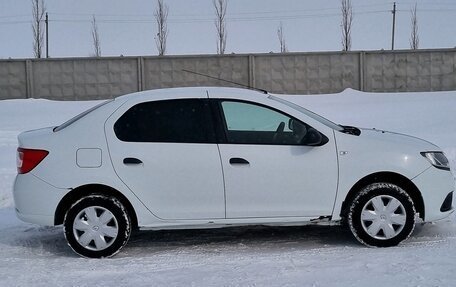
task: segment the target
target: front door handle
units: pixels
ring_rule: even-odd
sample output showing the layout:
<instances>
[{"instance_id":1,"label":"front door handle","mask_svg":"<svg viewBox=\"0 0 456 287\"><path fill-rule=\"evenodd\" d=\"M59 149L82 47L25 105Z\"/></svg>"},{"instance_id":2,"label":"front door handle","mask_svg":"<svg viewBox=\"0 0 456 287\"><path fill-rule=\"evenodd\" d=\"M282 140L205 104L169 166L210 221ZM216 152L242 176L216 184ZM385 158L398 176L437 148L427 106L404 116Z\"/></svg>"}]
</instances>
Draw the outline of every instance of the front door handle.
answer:
<instances>
[{"instance_id":1,"label":"front door handle","mask_svg":"<svg viewBox=\"0 0 456 287\"><path fill-rule=\"evenodd\" d=\"M234 165L232 164L248 164L250 163L246 160L242 158L232 158L229 160L230 164Z\"/></svg>"},{"instance_id":2,"label":"front door handle","mask_svg":"<svg viewBox=\"0 0 456 287\"><path fill-rule=\"evenodd\" d=\"M123 159L123 163L126 165L141 164L143 163L140 159L128 157Z\"/></svg>"}]
</instances>

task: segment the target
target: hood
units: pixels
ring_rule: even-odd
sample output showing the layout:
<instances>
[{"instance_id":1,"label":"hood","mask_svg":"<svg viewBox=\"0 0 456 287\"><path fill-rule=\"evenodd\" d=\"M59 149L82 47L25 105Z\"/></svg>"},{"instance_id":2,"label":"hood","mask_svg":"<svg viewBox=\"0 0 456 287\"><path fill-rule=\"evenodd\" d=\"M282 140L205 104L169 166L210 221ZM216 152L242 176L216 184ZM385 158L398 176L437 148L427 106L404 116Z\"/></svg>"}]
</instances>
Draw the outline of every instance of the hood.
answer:
<instances>
[{"instance_id":1,"label":"hood","mask_svg":"<svg viewBox=\"0 0 456 287\"><path fill-rule=\"evenodd\" d=\"M442 151L439 147L425 140L412 136L397 133L374 129L360 129L359 136L340 132L335 132L336 139L339 156L340 170L355 170L362 171L357 178L363 177L376 172L383 171L398 173L410 179L413 178L425 170L431 167L430 162L419 153L429 151Z\"/></svg>"},{"instance_id":2,"label":"hood","mask_svg":"<svg viewBox=\"0 0 456 287\"><path fill-rule=\"evenodd\" d=\"M361 131L360 138L382 142L386 144L391 144L398 148L402 146L406 149L415 149L420 151L441 151L441 149L436 145L426 140L413 136L400 133L382 130L376 129L375 128L369 129L365 128L361 128L360 131Z\"/></svg>"}]
</instances>

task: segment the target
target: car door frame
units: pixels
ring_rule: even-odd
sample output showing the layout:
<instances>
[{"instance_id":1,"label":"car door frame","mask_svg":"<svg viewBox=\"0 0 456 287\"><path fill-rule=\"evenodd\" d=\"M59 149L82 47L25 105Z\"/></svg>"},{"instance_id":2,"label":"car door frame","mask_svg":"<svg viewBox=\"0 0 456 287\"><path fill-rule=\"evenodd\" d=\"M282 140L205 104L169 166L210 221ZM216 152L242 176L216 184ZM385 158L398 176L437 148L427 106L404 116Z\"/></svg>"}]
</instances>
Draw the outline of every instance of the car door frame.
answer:
<instances>
[{"instance_id":1,"label":"car door frame","mask_svg":"<svg viewBox=\"0 0 456 287\"><path fill-rule=\"evenodd\" d=\"M239 102L253 105L269 109L306 124L317 130L317 131L329 139L326 144L333 145L334 157L337 162L335 164L335 184L333 194L331 198L331 210L324 214L321 214L317 216L331 217L334 210L334 205L336 201L338 191L339 173L337 145L335 141L334 130L331 128L308 116L280 102L273 100L268 97L260 97L253 99L249 97L244 97L240 98L235 95L231 96L218 95L212 96L209 92L209 97L211 100L211 106L213 110L218 143L220 144L237 145L244 145L241 143L231 143L227 141L226 121L221 104L224 101ZM225 183L225 199L227 196L227 175L224 173ZM296 216L292 215L289 217L299 217L306 218L315 216L302 215ZM272 144L279 146L292 146L289 144ZM225 206L226 213L228 213L229 206ZM272 145L270 144L249 144L252 145ZM297 147L306 145L295 144ZM227 219L233 219L235 218L230 218L227 214ZM273 218L278 218L274 216Z\"/></svg>"},{"instance_id":2,"label":"car door frame","mask_svg":"<svg viewBox=\"0 0 456 287\"><path fill-rule=\"evenodd\" d=\"M213 119L213 114L211 104L206 93L196 95L194 94L190 95L186 93L181 94L177 93L170 96L166 95L162 97L155 95L155 97L145 94L130 99L126 101L115 110L106 120L104 126L104 130L110 156L111 163L117 176L125 185L146 207L153 216L159 220L174 221L195 221L209 219L224 219L226 214L225 195L225 191L223 183L223 171L221 170L220 178L223 195L223 207L222 216L202 218L185 218L165 219L161 217L145 202L141 199L142 197L137 190L132 189L131 187L120 174L113 161L112 149L109 140L111 136L120 142L123 142L116 135L113 129L114 125L121 116L134 106L143 103L153 101L176 100L199 100L208 102L207 112L210 113L206 116L212 119L212 127L216 133L215 123ZM216 164L221 168L220 157L217 144L219 140L217 135L216 135L213 143L202 143L205 144L210 144L215 146L217 153L217 160ZM154 224L151 222L144 222L145 225Z\"/></svg>"}]
</instances>

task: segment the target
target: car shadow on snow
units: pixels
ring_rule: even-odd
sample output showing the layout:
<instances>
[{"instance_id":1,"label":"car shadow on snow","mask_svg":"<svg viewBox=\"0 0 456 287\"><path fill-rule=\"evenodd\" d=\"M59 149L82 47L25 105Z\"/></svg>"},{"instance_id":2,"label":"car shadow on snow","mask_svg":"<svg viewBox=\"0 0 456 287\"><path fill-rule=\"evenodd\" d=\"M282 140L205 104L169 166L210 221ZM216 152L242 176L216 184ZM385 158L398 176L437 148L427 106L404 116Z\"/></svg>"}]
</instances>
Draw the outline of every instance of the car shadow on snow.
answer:
<instances>
[{"instance_id":1,"label":"car shadow on snow","mask_svg":"<svg viewBox=\"0 0 456 287\"><path fill-rule=\"evenodd\" d=\"M4 229L2 229L2 235L0 235L0 244L7 246L11 246L13 249L6 252L15 254L19 257L27 255L33 255L37 256L42 255L46 256L50 255L54 255L67 257L71 256L78 257L68 246L61 227L37 227L36 225L28 224L19 225L21 226L16 226Z\"/></svg>"},{"instance_id":2,"label":"car shadow on snow","mask_svg":"<svg viewBox=\"0 0 456 287\"><path fill-rule=\"evenodd\" d=\"M235 227L209 229L142 231L137 230L133 232L128 243L117 256L126 257L139 253L143 256L152 255L159 253L175 251L192 252L196 250L207 252L234 251L240 249L246 249L254 251L270 250L287 251L299 249L312 249L359 245L347 229L338 226L313 226L289 227L279 227L257 226ZM34 256L51 255L62 257L78 257L67 244L61 227L37 227L33 225L26 224L3 229L8 236L0 236L0 244L13 247L14 252L20 256L27 254Z\"/></svg>"},{"instance_id":3,"label":"car shadow on snow","mask_svg":"<svg viewBox=\"0 0 456 287\"><path fill-rule=\"evenodd\" d=\"M190 253L194 252L215 253L247 251L258 252L283 252L301 250L306 250L347 247L355 247L364 248L354 238L348 229L341 226L327 226L310 225L295 227L279 227L257 226L234 227L210 229L176 230L142 231L133 231L129 242L117 256L121 257L155 255L169 252ZM61 227L37 227L33 225L25 224L3 229L0 238L0 244L12 247L14 253L18 256L28 255L41 256L78 257L67 244ZM454 232L445 233L449 228L441 225L427 225L417 225L412 236L403 246L408 246L407 242L413 247L418 242L424 243L445 240L446 237L454 237Z\"/></svg>"},{"instance_id":4,"label":"car shadow on snow","mask_svg":"<svg viewBox=\"0 0 456 287\"><path fill-rule=\"evenodd\" d=\"M356 246L358 244L349 231L345 228L338 226L324 226L308 225L310 226L288 227L279 227L257 226L235 227L211 229L177 230L145 231L137 231L133 233L128 244L123 251L133 251L137 249L152 253L161 252L165 250L177 250L181 251L186 248L195 249L200 249L204 251L235 250L240 248L251 250L283 250L308 249L349 246Z\"/></svg>"}]
</instances>

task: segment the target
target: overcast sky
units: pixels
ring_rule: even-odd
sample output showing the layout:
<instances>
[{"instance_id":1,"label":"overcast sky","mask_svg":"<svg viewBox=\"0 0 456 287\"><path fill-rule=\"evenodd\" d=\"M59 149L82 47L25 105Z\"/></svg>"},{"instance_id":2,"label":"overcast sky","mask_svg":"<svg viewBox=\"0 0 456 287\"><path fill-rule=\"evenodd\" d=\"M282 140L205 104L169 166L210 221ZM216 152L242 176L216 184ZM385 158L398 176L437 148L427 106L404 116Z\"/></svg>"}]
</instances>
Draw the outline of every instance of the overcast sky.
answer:
<instances>
[{"instance_id":1,"label":"overcast sky","mask_svg":"<svg viewBox=\"0 0 456 287\"><path fill-rule=\"evenodd\" d=\"M97 18L103 56L118 56L157 55L154 37L158 33L154 21L155 0L44 0L49 14L49 48L51 57L81 57L94 55L91 34L91 19L94 14ZM341 51L340 0L229 0L227 18L228 35L226 53L245 53L278 52L280 48L277 33L278 26L282 21L288 48L293 52L322 51ZM179 55L194 54L211 54L216 52L216 39L214 21L214 8L211 0L164 0L169 7L168 27L169 31L167 54ZM456 1L446 0L397 0L396 49L408 49L410 34L410 11L414 4L418 4L418 17L420 48L454 48L456 44ZM391 49L392 8L393 2L384 0L352 0L354 13L352 40L352 50L370 50ZM0 0L0 58L32 58L31 0Z\"/></svg>"}]
</instances>

